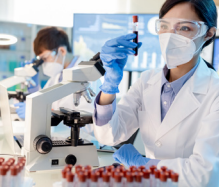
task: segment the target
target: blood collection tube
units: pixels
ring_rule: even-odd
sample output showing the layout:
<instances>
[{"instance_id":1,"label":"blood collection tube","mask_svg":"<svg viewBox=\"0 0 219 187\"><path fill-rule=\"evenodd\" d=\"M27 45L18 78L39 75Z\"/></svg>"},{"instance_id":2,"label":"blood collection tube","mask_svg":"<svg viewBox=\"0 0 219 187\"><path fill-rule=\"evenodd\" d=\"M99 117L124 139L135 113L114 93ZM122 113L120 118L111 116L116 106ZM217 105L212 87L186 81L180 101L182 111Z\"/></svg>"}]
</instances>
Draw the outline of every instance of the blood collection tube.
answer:
<instances>
[{"instance_id":1,"label":"blood collection tube","mask_svg":"<svg viewBox=\"0 0 219 187\"><path fill-rule=\"evenodd\" d=\"M138 16L136 15L134 16L133 17L133 33L137 34L136 35L136 38L134 39L133 40L134 43L138 44ZM137 47L133 49L135 52L135 56L139 55L138 54L138 47Z\"/></svg>"},{"instance_id":2,"label":"blood collection tube","mask_svg":"<svg viewBox=\"0 0 219 187\"><path fill-rule=\"evenodd\" d=\"M18 167L14 166L11 166L10 169L11 174L10 179L10 187L18 187L19 186L18 183L19 185L18 178ZM20 184L22 184L21 182Z\"/></svg>"},{"instance_id":3,"label":"blood collection tube","mask_svg":"<svg viewBox=\"0 0 219 187\"><path fill-rule=\"evenodd\" d=\"M74 174L73 173L69 171L69 172L66 173L66 186L64 187L73 187L74 183Z\"/></svg>"},{"instance_id":4,"label":"blood collection tube","mask_svg":"<svg viewBox=\"0 0 219 187\"><path fill-rule=\"evenodd\" d=\"M167 167L165 166L163 166L159 169L163 172L166 172L167 171Z\"/></svg>"},{"instance_id":5,"label":"blood collection tube","mask_svg":"<svg viewBox=\"0 0 219 187\"><path fill-rule=\"evenodd\" d=\"M7 174L9 167L5 165L1 166L0 167L0 187L9 186L9 181L7 179Z\"/></svg>"},{"instance_id":6,"label":"blood collection tube","mask_svg":"<svg viewBox=\"0 0 219 187\"><path fill-rule=\"evenodd\" d=\"M160 171L156 169L154 171L155 180L154 187L160 187Z\"/></svg>"},{"instance_id":7,"label":"blood collection tube","mask_svg":"<svg viewBox=\"0 0 219 187\"><path fill-rule=\"evenodd\" d=\"M141 172L146 169L145 166L139 166L138 168Z\"/></svg>"},{"instance_id":8,"label":"blood collection tube","mask_svg":"<svg viewBox=\"0 0 219 187\"><path fill-rule=\"evenodd\" d=\"M143 173L143 187L147 187L150 186L150 172L152 171L148 170L144 170L142 171Z\"/></svg>"},{"instance_id":9,"label":"blood collection tube","mask_svg":"<svg viewBox=\"0 0 219 187\"><path fill-rule=\"evenodd\" d=\"M165 175L166 173L168 186L172 186L172 181L171 177L172 173L171 175L172 170L166 170Z\"/></svg>"},{"instance_id":10,"label":"blood collection tube","mask_svg":"<svg viewBox=\"0 0 219 187\"><path fill-rule=\"evenodd\" d=\"M78 175L79 182L78 183L78 187L87 187L87 182L86 181L87 177L85 173L86 172L79 172Z\"/></svg>"},{"instance_id":11,"label":"blood collection tube","mask_svg":"<svg viewBox=\"0 0 219 187\"><path fill-rule=\"evenodd\" d=\"M172 187L178 187L178 183L179 175L177 173L173 173L173 171L171 175L172 183Z\"/></svg>"},{"instance_id":12,"label":"blood collection tube","mask_svg":"<svg viewBox=\"0 0 219 187\"><path fill-rule=\"evenodd\" d=\"M0 166L4 163L5 159L0 157Z\"/></svg>"},{"instance_id":13,"label":"blood collection tube","mask_svg":"<svg viewBox=\"0 0 219 187\"><path fill-rule=\"evenodd\" d=\"M122 180L123 174L118 172L115 172L114 177L114 182L113 187L122 187Z\"/></svg>"},{"instance_id":14,"label":"blood collection tube","mask_svg":"<svg viewBox=\"0 0 219 187\"><path fill-rule=\"evenodd\" d=\"M101 187L110 187L110 181L111 173L107 172L104 172L102 175L103 181L101 185Z\"/></svg>"},{"instance_id":15,"label":"blood collection tube","mask_svg":"<svg viewBox=\"0 0 219 187\"><path fill-rule=\"evenodd\" d=\"M132 173L128 171L127 173L126 171L126 183L125 187L133 187L134 177ZM146 187L146 186L145 185L145 187Z\"/></svg>"},{"instance_id":16,"label":"blood collection tube","mask_svg":"<svg viewBox=\"0 0 219 187\"><path fill-rule=\"evenodd\" d=\"M97 172L91 172L91 180L90 187L98 187L98 183L99 173Z\"/></svg>"},{"instance_id":17,"label":"blood collection tube","mask_svg":"<svg viewBox=\"0 0 219 187\"><path fill-rule=\"evenodd\" d=\"M107 166L106 169L106 171L111 172L114 168L114 166L110 165L112 166Z\"/></svg>"},{"instance_id":18,"label":"blood collection tube","mask_svg":"<svg viewBox=\"0 0 219 187\"><path fill-rule=\"evenodd\" d=\"M141 187L142 185L142 181L143 173L141 172L136 172L135 181L135 187Z\"/></svg>"},{"instance_id":19,"label":"blood collection tube","mask_svg":"<svg viewBox=\"0 0 219 187\"><path fill-rule=\"evenodd\" d=\"M167 176L165 172L161 172L160 175L160 187L169 187L167 181Z\"/></svg>"},{"instance_id":20,"label":"blood collection tube","mask_svg":"<svg viewBox=\"0 0 219 187\"><path fill-rule=\"evenodd\" d=\"M87 177L87 185L90 186L91 180L91 174L92 170L85 170L85 174Z\"/></svg>"},{"instance_id":21,"label":"blood collection tube","mask_svg":"<svg viewBox=\"0 0 219 187\"><path fill-rule=\"evenodd\" d=\"M102 182L102 175L104 171L104 168L100 168L98 169L99 175L98 181L99 187Z\"/></svg>"},{"instance_id":22,"label":"blood collection tube","mask_svg":"<svg viewBox=\"0 0 219 187\"><path fill-rule=\"evenodd\" d=\"M92 170L92 166L88 165L87 165L83 168L86 170Z\"/></svg>"},{"instance_id":23,"label":"blood collection tube","mask_svg":"<svg viewBox=\"0 0 219 187\"><path fill-rule=\"evenodd\" d=\"M154 165L150 166L150 172L151 170L150 177L150 182L151 186L154 186L155 178L154 173L154 169L155 171L156 167L157 166Z\"/></svg>"},{"instance_id":24,"label":"blood collection tube","mask_svg":"<svg viewBox=\"0 0 219 187\"><path fill-rule=\"evenodd\" d=\"M65 187L67 182L66 179L66 175L68 171L69 173L70 169L68 168L66 168L62 170L62 187Z\"/></svg>"},{"instance_id":25,"label":"blood collection tube","mask_svg":"<svg viewBox=\"0 0 219 187\"><path fill-rule=\"evenodd\" d=\"M137 167L135 166L130 166L129 168L131 172L135 172L137 169Z\"/></svg>"}]
</instances>

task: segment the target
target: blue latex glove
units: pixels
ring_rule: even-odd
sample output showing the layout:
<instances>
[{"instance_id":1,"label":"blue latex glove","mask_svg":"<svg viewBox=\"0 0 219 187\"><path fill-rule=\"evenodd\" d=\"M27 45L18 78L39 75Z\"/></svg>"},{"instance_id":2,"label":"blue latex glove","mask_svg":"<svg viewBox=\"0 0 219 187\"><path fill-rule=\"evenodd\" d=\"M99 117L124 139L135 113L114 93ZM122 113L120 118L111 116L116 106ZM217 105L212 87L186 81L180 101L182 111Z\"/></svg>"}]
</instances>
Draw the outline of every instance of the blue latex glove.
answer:
<instances>
[{"instance_id":1,"label":"blue latex glove","mask_svg":"<svg viewBox=\"0 0 219 187\"><path fill-rule=\"evenodd\" d=\"M18 107L20 107L16 109L16 112L20 118L24 120L25 118L26 103L20 102L21 103L17 103L13 106Z\"/></svg>"},{"instance_id":2,"label":"blue latex glove","mask_svg":"<svg viewBox=\"0 0 219 187\"><path fill-rule=\"evenodd\" d=\"M116 159L114 160L125 165L126 167L135 166L139 167L140 166L146 165L147 162L151 159L143 157L134 147L132 144L125 144L113 154L113 158Z\"/></svg>"},{"instance_id":3,"label":"blue latex glove","mask_svg":"<svg viewBox=\"0 0 219 187\"><path fill-rule=\"evenodd\" d=\"M125 66L127 61L128 55L135 55L135 51L131 48L141 47L142 43L138 43L138 45L135 43L129 41L135 38L136 38L136 34L129 34L107 41L101 50L100 57L103 63L106 72L104 76L104 82L102 86L99 88L105 93L112 94L119 93L119 91L118 87L123 77L123 70Z\"/></svg>"},{"instance_id":4,"label":"blue latex glove","mask_svg":"<svg viewBox=\"0 0 219 187\"><path fill-rule=\"evenodd\" d=\"M32 79L36 84L36 86L29 85L31 86L29 87L28 88L28 93L33 93L39 90L39 74L38 72L35 76L31 77ZM32 64L35 59L34 57L31 61L21 62L21 67L24 67L26 65Z\"/></svg>"}]
</instances>

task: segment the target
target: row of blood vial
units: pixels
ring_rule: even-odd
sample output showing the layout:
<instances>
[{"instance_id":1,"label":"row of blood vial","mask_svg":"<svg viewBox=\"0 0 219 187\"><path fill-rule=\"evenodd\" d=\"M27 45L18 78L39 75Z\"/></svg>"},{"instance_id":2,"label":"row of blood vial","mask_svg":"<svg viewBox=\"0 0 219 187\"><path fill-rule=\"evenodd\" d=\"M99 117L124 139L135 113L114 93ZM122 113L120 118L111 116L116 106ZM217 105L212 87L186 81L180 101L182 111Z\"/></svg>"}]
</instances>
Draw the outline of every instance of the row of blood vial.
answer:
<instances>
[{"instance_id":1,"label":"row of blood vial","mask_svg":"<svg viewBox=\"0 0 219 187\"><path fill-rule=\"evenodd\" d=\"M62 171L62 187L178 187L178 179L179 175L171 170L168 170L167 167L161 167L160 171L155 166L151 166L149 170L148 170L143 166L138 167L132 166L128 169L122 166L119 166L115 169L114 166L109 166L105 168L100 168L93 171L91 166L87 166L83 167L79 165L75 165L75 173L72 172L72 165L67 165Z\"/></svg>"},{"instance_id":2,"label":"row of blood vial","mask_svg":"<svg viewBox=\"0 0 219 187\"><path fill-rule=\"evenodd\" d=\"M5 158L0 158L0 187L21 187L24 182L25 166L25 162L26 162L25 158L19 158L16 162L14 158L10 158L7 160L3 159Z\"/></svg>"}]
</instances>

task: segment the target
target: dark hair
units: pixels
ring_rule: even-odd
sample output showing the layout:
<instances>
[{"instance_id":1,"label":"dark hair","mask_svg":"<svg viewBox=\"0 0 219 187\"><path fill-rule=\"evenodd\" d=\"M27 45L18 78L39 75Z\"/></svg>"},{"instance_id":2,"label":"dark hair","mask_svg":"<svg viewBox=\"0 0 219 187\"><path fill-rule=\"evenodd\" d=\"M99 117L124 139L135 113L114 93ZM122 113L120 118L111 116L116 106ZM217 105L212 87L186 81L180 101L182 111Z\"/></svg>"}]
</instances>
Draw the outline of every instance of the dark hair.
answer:
<instances>
[{"instance_id":1,"label":"dark hair","mask_svg":"<svg viewBox=\"0 0 219 187\"><path fill-rule=\"evenodd\" d=\"M166 0L161 9L159 14L159 18L161 18L172 8L176 5L180 3L187 2L189 2L195 10L200 19L204 22L206 22L206 23L209 28L209 29L213 27L217 27L217 9L215 4L213 0ZM214 40L215 36L215 34L211 39L207 41L203 47L203 48L207 46Z\"/></svg>"},{"instance_id":2,"label":"dark hair","mask_svg":"<svg viewBox=\"0 0 219 187\"><path fill-rule=\"evenodd\" d=\"M71 48L69 42L67 34L62 30L55 27L48 27L41 30L37 33L37 36L34 41L34 51L36 56L42 53L44 49L45 50L51 50L58 49L58 47L62 46L66 46L68 52L71 52Z\"/></svg>"}]
</instances>

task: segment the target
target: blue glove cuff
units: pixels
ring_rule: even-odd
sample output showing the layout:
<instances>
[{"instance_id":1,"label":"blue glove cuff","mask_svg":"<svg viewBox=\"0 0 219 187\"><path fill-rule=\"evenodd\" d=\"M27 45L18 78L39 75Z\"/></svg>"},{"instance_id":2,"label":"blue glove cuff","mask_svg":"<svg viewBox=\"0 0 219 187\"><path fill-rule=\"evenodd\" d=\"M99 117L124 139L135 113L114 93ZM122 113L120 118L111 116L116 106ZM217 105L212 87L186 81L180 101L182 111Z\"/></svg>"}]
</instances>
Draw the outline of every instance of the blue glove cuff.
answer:
<instances>
[{"instance_id":1,"label":"blue glove cuff","mask_svg":"<svg viewBox=\"0 0 219 187\"><path fill-rule=\"evenodd\" d=\"M113 85L109 83L106 83L104 80L104 82L100 87L101 91L107 94L114 94L119 93L119 90L117 85Z\"/></svg>"}]
</instances>

